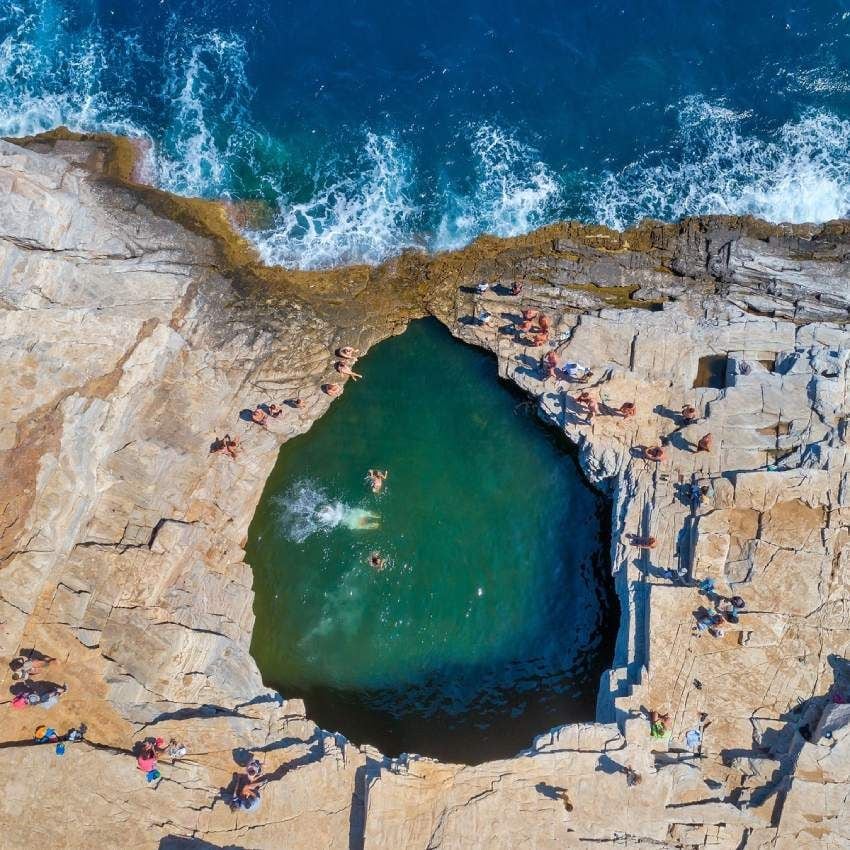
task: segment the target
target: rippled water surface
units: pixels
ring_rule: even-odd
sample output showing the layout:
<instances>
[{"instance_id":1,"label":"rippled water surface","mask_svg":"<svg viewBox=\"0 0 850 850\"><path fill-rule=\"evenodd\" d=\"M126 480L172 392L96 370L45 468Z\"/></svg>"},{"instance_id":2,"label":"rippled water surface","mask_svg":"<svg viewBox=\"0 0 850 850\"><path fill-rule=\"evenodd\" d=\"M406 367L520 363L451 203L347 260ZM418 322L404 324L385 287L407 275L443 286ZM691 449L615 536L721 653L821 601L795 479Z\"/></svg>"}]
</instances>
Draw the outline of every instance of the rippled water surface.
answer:
<instances>
[{"instance_id":1,"label":"rippled water surface","mask_svg":"<svg viewBox=\"0 0 850 850\"><path fill-rule=\"evenodd\" d=\"M566 216L624 226L646 216L666 218L709 212L751 213L775 220L822 221L847 214L850 203L850 5L844 0L756 3L710 0L693 9L673 0L431 2L218 0L12 0L0 6L0 134L25 134L65 124L77 129L110 129L140 135L154 142L147 166L150 180L180 193L265 199L271 216L250 232L266 260L313 269L355 260L377 262L409 245L431 248L458 247L484 231L510 236Z\"/></svg>"},{"instance_id":2,"label":"rippled water surface","mask_svg":"<svg viewBox=\"0 0 850 850\"><path fill-rule=\"evenodd\" d=\"M605 512L553 430L543 427L515 393L497 381L495 360L455 341L431 319L413 324L404 335L384 342L358 364L365 378L347 390L310 432L284 445L251 527L247 558L255 571L256 623L252 649L266 682L286 695L306 697L310 716L326 728L342 731L355 742L378 744L386 753L421 752L455 761L510 755L530 744L534 735L564 721L593 719L599 674L610 663L618 617L606 573L607 549ZM375 497L363 482L370 467L390 470L384 492ZM376 571L367 561L374 550L386 558L385 568Z\"/></svg>"}]
</instances>

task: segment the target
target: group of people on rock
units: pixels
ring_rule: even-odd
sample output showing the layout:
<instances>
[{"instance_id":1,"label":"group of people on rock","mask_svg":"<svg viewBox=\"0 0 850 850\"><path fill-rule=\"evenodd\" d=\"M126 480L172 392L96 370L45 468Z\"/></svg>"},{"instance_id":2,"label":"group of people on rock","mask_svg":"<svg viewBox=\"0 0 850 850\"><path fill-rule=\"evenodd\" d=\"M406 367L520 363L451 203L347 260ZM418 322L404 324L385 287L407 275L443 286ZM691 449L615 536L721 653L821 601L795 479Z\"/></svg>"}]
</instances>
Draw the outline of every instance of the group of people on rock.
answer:
<instances>
[{"instance_id":1,"label":"group of people on rock","mask_svg":"<svg viewBox=\"0 0 850 850\"><path fill-rule=\"evenodd\" d=\"M12 681L10 706L14 709L24 709L34 707L49 709L55 707L68 689L67 684L57 685L47 681L36 681L55 663L56 659L38 652L33 648L14 657L9 663ZM51 743L56 745L56 755L64 755L67 742L82 741L86 731L86 725L81 723L60 735L54 728L40 723L35 729L32 737L35 744Z\"/></svg>"},{"instance_id":2,"label":"group of people on rock","mask_svg":"<svg viewBox=\"0 0 850 850\"><path fill-rule=\"evenodd\" d=\"M34 707L49 709L56 705L68 689L66 684L57 685L49 682L36 683L32 680L40 677L57 660L32 650L27 654L21 654L12 659L9 664L13 684L11 688L12 694L11 707L15 709Z\"/></svg>"},{"instance_id":3,"label":"group of people on rock","mask_svg":"<svg viewBox=\"0 0 850 850\"><path fill-rule=\"evenodd\" d=\"M698 585L699 591L709 599L709 606L700 608L695 615L696 620L693 633L698 637L707 632L713 637L718 638L723 637L725 633L723 626L727 623L737 624L741 615L747 608L746 602L740 595L724 596L717 592L713 578L705 578Z\"/></svg>"},{"instance_id":4,"label":"group of people on rock","mask_svg":"<svg viewBox=\"0 0 850 850\"><path fill-rule=\"evenodd\" d=\"M337 373L356 380L361 379L362 375L354 371L353 367L360 355L360 351L350 346L342 346L335 351L336 361L333 366ZM250 421L264 428L268 428L269 419L278 419L283 412L283 406L274 402L257 405L250 413ZM241 450L239 437L232 437L229 433L220 438L216 437L210 449L212 454L222 454L235 460ZM342 391L342 385L334 383L324 383L321 388L324 393L331 397L338 397ZM297 396L285 401L286 405L296 410L302 410L307 406L303 398Z\"/></svg>"}]
</instances>

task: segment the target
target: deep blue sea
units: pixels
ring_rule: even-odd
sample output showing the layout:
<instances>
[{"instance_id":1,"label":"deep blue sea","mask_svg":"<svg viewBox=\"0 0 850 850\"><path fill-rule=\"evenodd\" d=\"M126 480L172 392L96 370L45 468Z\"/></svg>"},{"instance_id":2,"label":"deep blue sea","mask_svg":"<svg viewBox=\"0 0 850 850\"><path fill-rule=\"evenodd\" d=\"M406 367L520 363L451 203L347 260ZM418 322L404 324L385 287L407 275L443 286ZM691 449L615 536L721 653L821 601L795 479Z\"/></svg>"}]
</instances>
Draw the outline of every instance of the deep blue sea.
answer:
<instances>
[{"instance_id":1,"label":"deep blue sea","mask_svg":"<svg viewBox=\"0 0 850 850\"><path fill-rule=\"evenodd\" d=\"M483 232L512 236L567 216L622 227L648 216L666 219L707 212L752 213L772 220L821 222L850 211L850 0L757 1L589 0L456 0L452 3L369 0L192 0L0 0L0 135L30 134L62 124L81 130L114 130L144 137L152 143L146 167L148 180L178 193L266 200L275 211L273 225L252 234L266 261L313 269L353 261L377 262L411 245L431 250L463 245Z\"/></svg>"}]
</instances>

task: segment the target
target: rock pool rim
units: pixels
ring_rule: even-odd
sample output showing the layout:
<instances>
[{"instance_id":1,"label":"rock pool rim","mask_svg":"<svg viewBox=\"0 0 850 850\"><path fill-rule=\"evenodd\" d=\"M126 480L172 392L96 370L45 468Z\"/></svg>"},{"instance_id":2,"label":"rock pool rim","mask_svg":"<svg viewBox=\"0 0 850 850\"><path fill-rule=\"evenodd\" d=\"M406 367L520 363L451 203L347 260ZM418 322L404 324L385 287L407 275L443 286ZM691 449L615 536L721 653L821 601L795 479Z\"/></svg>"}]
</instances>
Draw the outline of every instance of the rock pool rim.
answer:
<instances>
[{"instance_id":1,"label":"rock pool rim","mask_svg":"<svg viewBox=\"0 0 850 850\"><path fill-rule=\"evenodd\" d=\"M431 331L461 355L470 347L504 396L515 415L522 417L535 437L549 445L550 462L564 461L582 494L567 497L586 500L598 525L589 559L583 561L582 574L587 576L588 603L598 612L598 621L587 634L592 635L587 650L575 659L579 668L563 668L568 680L576 682L580 690L574 694L544 683L557 669L542 673L538 685L527 691L512 685L498 691L505 705L492 715L478 715L477 698L459 714L404 712L400 716L385 707L386 699L394 699L398 686L383 688L343 688L319 682L308 684L288 684L274 674L287 675L282 668L275 669L274 655L251 652L266 686L288 698L303 699L309 717L323 728L336 730L357 747L373 747L392 759L411 753L449 763L475 765L510 758L532 749L535 738L565 724L596 722L599 693L613 665L622 619L621 604L610 567L613 503L602 488L589 480L579 461L578 448L536 409L518 407L535 404L526 392L499 376L495 354L456 337L439 321L431 317L411 322L400 337L411 333L412 326L419 326L427 336L419 341L427 344ZM257 600L271 593L287 593L289 583L275 584L276 567L262 541L269 532L269 504L296 481L290 468L283 478L276 474L282 453L292 450L288 442L281 445L277 462L266 482L252 522L246 561L254 571L255 583L255 632L261 640L270 627L269 615L275 616L275 603L264 603L265 618L258 612ZM441 691L441 674L435 670L416 686ZM570 545L563 536L555 550L546 548L561 561ZM552 573L546 578L555 593L564 592ZM529 435L515 434L520 449ZM294 439L309 442L309 431ZM474 370L470 375L481 382L482 374ZM283 665L297 676L297 666ZM567 559L568 570L580 568ZM511 453L510 444L501 444L504 451ZM386 338L376 348L394 341ZM331 408L321 418L333 416Z\"/></svg>"}]
</instances>

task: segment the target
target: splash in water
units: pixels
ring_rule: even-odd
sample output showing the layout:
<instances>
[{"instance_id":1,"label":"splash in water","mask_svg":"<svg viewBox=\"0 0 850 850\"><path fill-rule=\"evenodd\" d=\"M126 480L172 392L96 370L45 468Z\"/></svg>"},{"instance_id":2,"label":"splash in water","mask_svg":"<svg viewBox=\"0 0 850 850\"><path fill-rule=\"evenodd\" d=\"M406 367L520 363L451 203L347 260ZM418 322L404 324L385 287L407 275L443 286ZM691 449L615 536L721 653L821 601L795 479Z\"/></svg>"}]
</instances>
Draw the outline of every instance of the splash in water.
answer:
<instances>
[{"instance_id":1,"label":"splash in water","mask_svg":"<svg viewBox=\"0 0 850 850\"><path fill-rule=\"evenodd\" d=\"M357 531L377 529L380 525L379 515L365 509L348 505L338 500L333 500L313 482L306 480L301 480L292 485L284 494L276 499L280 513L280 523L286 537L294 543L301 543L314 534L324 532L328 532L339 526Z\"/></svg>"}]
</instances>

